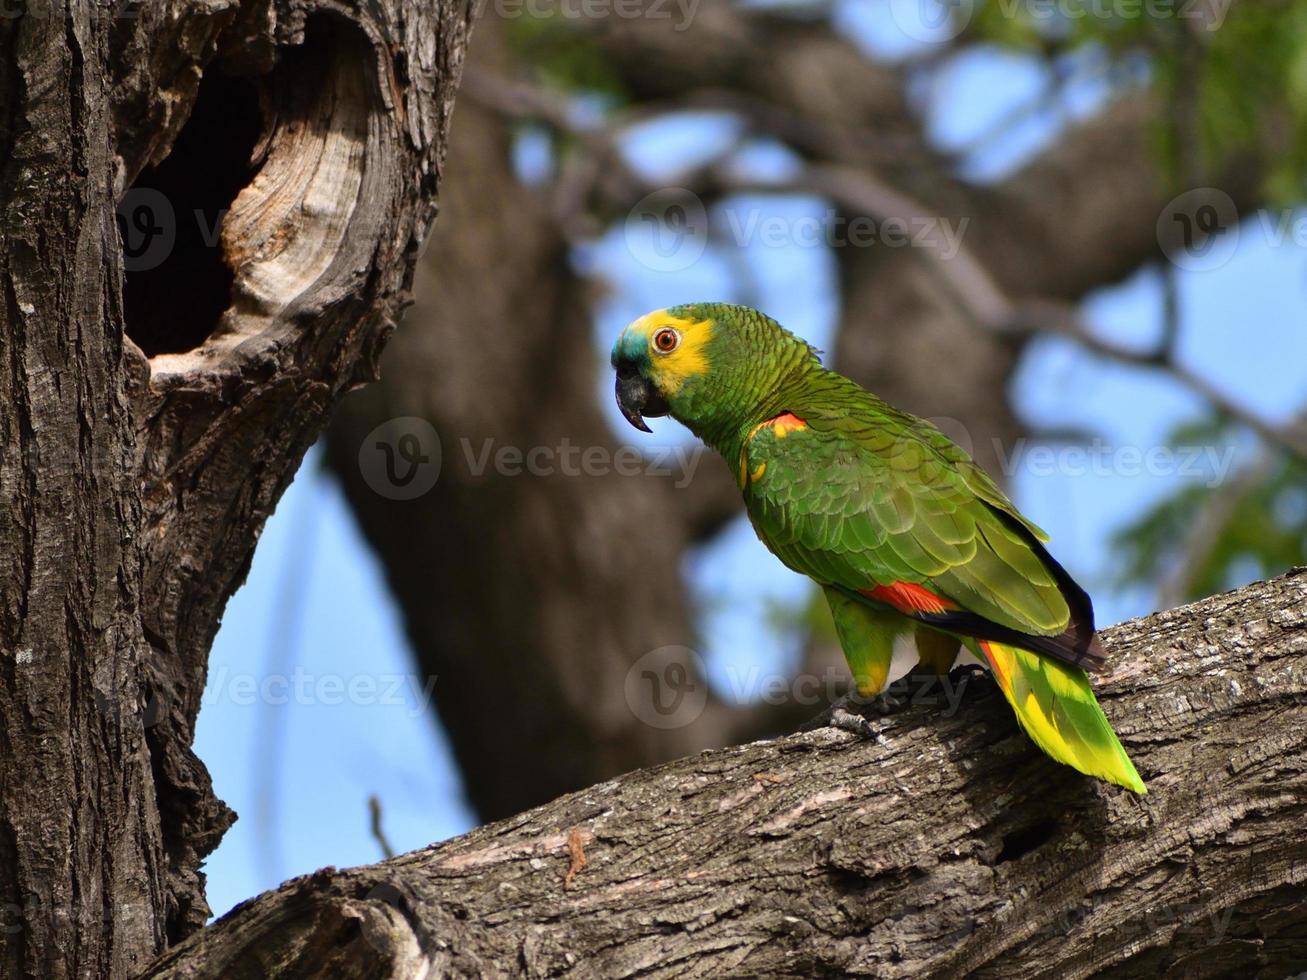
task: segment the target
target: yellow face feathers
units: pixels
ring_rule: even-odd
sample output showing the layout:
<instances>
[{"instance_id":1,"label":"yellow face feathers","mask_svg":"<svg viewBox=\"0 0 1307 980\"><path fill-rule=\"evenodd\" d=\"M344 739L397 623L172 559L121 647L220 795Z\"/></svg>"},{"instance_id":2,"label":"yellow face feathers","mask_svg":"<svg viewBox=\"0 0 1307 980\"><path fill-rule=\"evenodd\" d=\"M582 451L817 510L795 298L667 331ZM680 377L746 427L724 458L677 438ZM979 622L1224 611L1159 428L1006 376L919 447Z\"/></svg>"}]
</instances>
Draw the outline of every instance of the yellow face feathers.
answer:
<instances>
[{"instance_id":1,"label":"yellow face feathers","mask_svg":"<svg viewBox=\"0 0 1307 980\"><path fill-rule=\"evenodd\" d=\"M643 339L647 345L650 379L666 396L676 394L688 378L705 374L709 366L705 348L712 336L713 322L707 319L697 321L672 315L665 310L658 310L639 318L626 328L626 333Z\"/></svg>"}]
</instances>

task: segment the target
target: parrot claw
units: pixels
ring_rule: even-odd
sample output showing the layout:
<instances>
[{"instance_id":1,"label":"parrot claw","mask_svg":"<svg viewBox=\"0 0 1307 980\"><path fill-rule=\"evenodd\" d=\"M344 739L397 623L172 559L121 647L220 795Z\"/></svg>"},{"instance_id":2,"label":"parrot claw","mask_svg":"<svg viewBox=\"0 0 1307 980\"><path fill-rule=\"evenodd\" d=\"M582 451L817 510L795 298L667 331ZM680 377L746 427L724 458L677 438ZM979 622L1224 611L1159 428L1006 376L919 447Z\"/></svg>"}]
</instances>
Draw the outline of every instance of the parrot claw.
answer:
<instances>
[{"instance_id":1,"label":"parrot claw","mask_svg":"<svg viewBox=\"0 0 1307 980\"><path fill-rule=\"evenodd\" d=\"M872 741L881 741L881 736L871 722L862 715L837 704L832 706L828 723L829 727L833 727L865 738Z\"/></svg>"},{"instance_id":2,"label":"parrot claw","mask_svg":"<svg viewBox=\"0 0 1307 980\"><path fill-rule=\"evenodd\" d=\"M809 731L824 727L833 727L875 741L881 741L882 737L876 728L861 712L862 707L875 704L878 698L864 698L853 693L845 696L836 701L825 711L803 726L801 730ZM881 711L878 705L874 710Z\"/></svg>"}]
</instances>

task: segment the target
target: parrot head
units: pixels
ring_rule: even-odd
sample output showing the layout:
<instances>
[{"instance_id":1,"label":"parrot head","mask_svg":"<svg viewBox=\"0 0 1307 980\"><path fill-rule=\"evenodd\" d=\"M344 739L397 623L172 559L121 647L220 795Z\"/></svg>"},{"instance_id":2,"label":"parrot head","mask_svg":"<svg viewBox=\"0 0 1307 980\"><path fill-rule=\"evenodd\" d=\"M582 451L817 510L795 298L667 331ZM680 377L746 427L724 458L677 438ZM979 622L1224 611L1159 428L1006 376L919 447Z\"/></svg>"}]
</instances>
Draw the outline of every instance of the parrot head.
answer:
<instances>
[{"instance_id":1,"label":"parrot head","mask_svg":"<svg viewBox=\"0 0 1307 980\"><path fill-rule=\"evenodd\" d=\"M749 307L699 302L651 312L629 324L617 338L610 357L616 373L616 401L624 417L639 430L651 432L644 419L671 415L698 433L721 422L724 415L761 405L783 375L799 365L816 363L816 350L771 319Z\"/></svg>"}]
</instances>

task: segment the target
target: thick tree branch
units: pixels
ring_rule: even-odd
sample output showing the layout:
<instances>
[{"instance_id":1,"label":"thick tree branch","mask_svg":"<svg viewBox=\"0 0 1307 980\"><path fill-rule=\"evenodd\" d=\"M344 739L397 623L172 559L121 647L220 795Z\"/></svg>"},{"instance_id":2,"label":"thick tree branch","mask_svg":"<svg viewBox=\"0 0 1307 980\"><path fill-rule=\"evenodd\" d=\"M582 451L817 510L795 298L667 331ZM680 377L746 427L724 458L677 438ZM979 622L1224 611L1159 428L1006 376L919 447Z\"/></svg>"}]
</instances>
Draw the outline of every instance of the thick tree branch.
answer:
<instances>
[{"instance_id":1,"label":"thick tree branch","mask_svg":"<svg viewBox=\"0 0 1307 980\"><path fill-rule=\"evenodd\" d=\"M423 976L723 976L863 974L884 977L1287 976L1307 965L1307 764L1307 569L1285 576L1105 631L1116 669L1096 688L1150 789L1142 798L1080 776L1037 753L994 691L950 711L928 697L886 722L878 744L827 729L703 754L621 777L456 839L370 867L320 871L249 902L153 965L153 977Z\"/></svg>"}]
</instances>

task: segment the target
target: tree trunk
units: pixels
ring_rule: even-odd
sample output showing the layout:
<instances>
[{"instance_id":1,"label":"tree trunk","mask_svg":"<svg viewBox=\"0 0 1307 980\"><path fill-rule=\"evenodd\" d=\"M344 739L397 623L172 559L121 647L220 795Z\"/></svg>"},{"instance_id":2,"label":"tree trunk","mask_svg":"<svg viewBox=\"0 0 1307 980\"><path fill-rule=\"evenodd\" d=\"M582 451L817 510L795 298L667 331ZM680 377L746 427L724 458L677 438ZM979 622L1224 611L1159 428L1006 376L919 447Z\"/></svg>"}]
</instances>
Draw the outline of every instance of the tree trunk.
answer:
<instances>
[{"instance_id":1,"label":"tree trunk","mask_svg":"<svg viewBox=\"0 0 1307 980\"><path fill-rule=\"evenodd\" d=\"M1151 792L1140 798L1055 764L1031 747L992 685L950 710L942 688L882 722L879 743L828 729L703 754L615 779L456 839L370 867L320 871L251 901L161 958L147 973L155 977L685 976L1074 977L1285 977L1307 967L1307 682L1307 569L1114 628L1103 634L1116 668L1096 689Z\"/></svg>"},{"instance_id":2,"label":"tree trunk","mask_svg":"<svg viewBox=\"0 0 1307 980\"><path fill-rule=\"evenodd\" d=\"M382 344L405 301L417 250L434 217L434 193L471 10L464 0L381 0L363 5L277 0L200 4L166 0L133 6L31 3L0 18L0 439L0 881L0 976L125 977L208 919L199 865L232 820L190 747L212 639L225 602L243 579L260 529L343 389L372 374Z\"/></svg>"}]
</instances>

